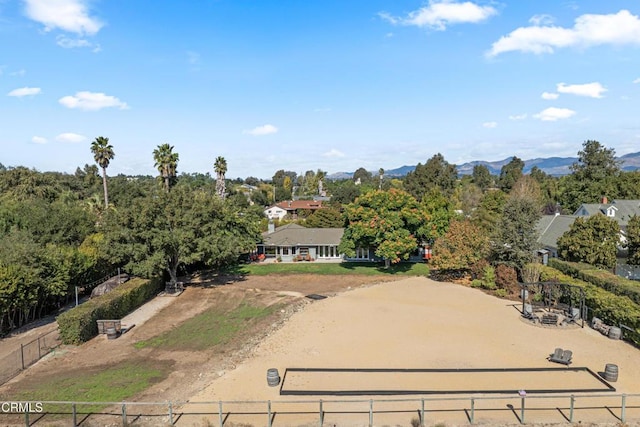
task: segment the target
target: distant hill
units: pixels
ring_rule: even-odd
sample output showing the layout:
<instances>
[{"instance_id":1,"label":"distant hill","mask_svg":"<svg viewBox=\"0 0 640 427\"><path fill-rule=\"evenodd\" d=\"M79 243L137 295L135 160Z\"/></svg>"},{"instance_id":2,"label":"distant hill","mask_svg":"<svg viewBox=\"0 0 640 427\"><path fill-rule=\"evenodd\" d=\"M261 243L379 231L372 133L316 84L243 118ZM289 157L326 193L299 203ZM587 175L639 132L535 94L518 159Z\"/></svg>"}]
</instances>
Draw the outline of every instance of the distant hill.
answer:
<instances>
[{"instance_id":1,"label":"distant hill","mask_svg":"<svg viewBox=\"0 0 640 427\"><path fill-rule=\"evenodd\" d=\"M578 157L551 157L549 158L538 158L525 160L524 173L529 173L532 168L536 166L541 170L549 175L560 176L565 175L570 173L570 166L578 161ZM471 175L475 165L485 165L493 175L499 175L502 167L510 162L512 157L501 160L492 162L479 160L465 163L457 166L459 175ZM626 171L631 171L640 169L640 152L627 154L617 158L622 162L622 169ZM404 177L409 172L414 170L416 166L409 166L405 165L395 169L385 170L385 176L390 177ZM327 176L328 179L338 180L343 179L348 179L353 176L353 172L337 172ZM378 171L371 171L372 175L377 175Z\"/></svg>"}]
</instances>

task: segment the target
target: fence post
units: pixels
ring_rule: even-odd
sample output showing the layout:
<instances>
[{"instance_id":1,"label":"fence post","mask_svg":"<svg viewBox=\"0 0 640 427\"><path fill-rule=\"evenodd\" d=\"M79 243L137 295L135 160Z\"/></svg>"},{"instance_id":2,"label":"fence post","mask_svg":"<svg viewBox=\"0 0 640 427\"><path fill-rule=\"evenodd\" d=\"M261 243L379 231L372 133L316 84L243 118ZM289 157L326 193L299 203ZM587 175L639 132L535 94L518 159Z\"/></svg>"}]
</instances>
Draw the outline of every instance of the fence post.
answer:
<instances>
[{"instance_id":1,"label":"fence post","mask_svg":"<svg viewBox=\"0 0 640 427\"><path fill-rule=\"evenodd\" d=\"M173 410L171 401L167 401L168 405L169 425L172 426L174 425L173 414Z\"/></svg>"},{"instance_id":2,"label":"fence post","mask_svg":"<svg viewBox=\"0 0 640 427\"><path fill-rule=\"evenodd\" d=\"M319 401L319 427L323 427L324 421L323 402L321 398Z\"/></svg>"},{"instance_id":3,"label":"fence post","mask_svg":"<svg viewBox=\"0 0 640 427\"><path fill-rule=\"evenodd\" d=\"M271 407L271 401L269 400L267 401L268 417L268 424L267 422L268 427L272 427Z\"/></svg>"},{"instance_id":4,"label":"fence post","mask_svg":"<svg viewBox=\"0 0 640 427\"><path fill-rule=\"evenodd\" d=\"M223 417L222 406L222 402L221 400L217 403L219 403L219 427L223 427L223 421L224 423Z\"/></svg>"},{"instance_id":5,"label":"fence post","mask_svg":"<svg viewBox=\"0 0 640 427\"><path fill-rule=\"evenodd\" d=\"M425 401L423 397L421 400L421 410L420 415L421 423L421 427L425 427Z\"/></svg>"},{"instance_id":6,"label":"fence post","mask_svg":"<svg viewBox=\"0 0 640 427\"><path fill-rule=\"evenodd\" d=\"M125 402L122 402L122 407L121 409L123 426L126 426L127 424L126 404Z\"/></svg>"},{"instance_id":7,"label":"fence post","mask_svg":"<svg viewBox=\"0 0 640 427\"><path fill-rule=\"evenodd\" d=\"M39 361L42 357L41 352L40 335L37 340L38 342L38 359Z\"/></svg>"},{"instance_id":8,"label":"fence post","mask_svg":"<svg viewBox=\"0 0 640 427\"><path fill-rule=\"evenodd\" d=\"M621 411L621 422L624 423L626 422L626 394L622 394Z\"/></svg>"},{"instance_id":9,"label":"fence post","mask_svg":"<svg viewBox=\"0 0 640 427\"><path fill-rule=\"evenodd\" d=\"M25 369L24 358L24 346L21 342L20 346L21 356L21 365L23 371Z\"/></svg>"},{"instance_id":10,"label":"fence post","mask_svg":"<svg viewBox=\"0 0 640 427\"><path fill-rule=\"evenodd\" d=\"M72 423L73 427L77 427L77 414L76 403L72 403Z\"/></svg>"},{"instance_id":11,"label":"fence post","mask_svg":"<svg viewBox=\"0 0 640 427\"><path fill-rule=\"evenodd\" d=\"M570 405L569 422L571 423L573 422L574 412L575 396L572 394L570 398Z\"/></svg>"},{"instance_id":12,"label":"fence post","mask_svg":"<svg viewBox=\"0 0 640 427\"><path fill-rule=\"evenodd\" d=\"M25 411L25 425L26 427L30 427L29 411L27 411L29 410Z\"/></svg>"},{"instance_id":13,"label":"fence post","mask_svg":"<svg viewBox=\"0 0 640 427\"><path fill-rule=\"evenodd\" d=\"M521 400L521 413L520 422L521 424L525 424L525 397L522 397Z\"/></svg>"},{"instance_id":14,"label":"fence post","mask_svg":"<svg viewBox=\"0 0 640 427\"><path fill-rule=\"evenodd\" d=\"M475 399L473 398L471 398L471 402L470 419L470 424L474 424L475 408Z\"/></svg>"},{"instance_id":15,"label":"fence post","mask_svg":"<svg viewBox=\"0 0 640 427\"><path fill-rule=\"evenodd\" d=\"M373 401L371 398L369 402L370 403L369 408L369 427L373 427Z\"/></svg>"}]
</instances>

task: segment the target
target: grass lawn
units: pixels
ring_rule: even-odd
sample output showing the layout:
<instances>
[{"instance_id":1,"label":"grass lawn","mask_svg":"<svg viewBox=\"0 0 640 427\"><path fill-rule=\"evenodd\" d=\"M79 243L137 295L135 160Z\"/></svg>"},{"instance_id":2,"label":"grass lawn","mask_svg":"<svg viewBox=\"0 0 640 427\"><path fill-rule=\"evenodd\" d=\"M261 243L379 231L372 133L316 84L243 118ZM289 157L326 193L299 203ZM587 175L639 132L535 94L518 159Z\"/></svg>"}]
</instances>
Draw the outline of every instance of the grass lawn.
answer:
<instances>
[{"instance_id":1,"label":"grass lawn","mask_svg":"<svg viewBox=\"0 0 640 427\"><path fill-rule=\"evenodd\" d=\"M347 275L353 274L366 275L384 275L429 276L429 268L427 264L419 263L402 263L390 266L389 268L373 263L361 263L349 262L335 263L313 262L300 262L296 263L259 263L240 265L234 273L249 275L293 274Z\"/></svg>"},{"instance_id":2,"label":"grass lawn","mask_svg":"<svg viewBox=\"0 0 640 427\"><path fill-rule=\"evenodd\" d=\"M281 307L277 305L266 307L256 307L244 301L231 311L221 309L217 307L213 307L186 321L176 328L151 339L137 342L134 347L139 348L152 347L166 350L199 351L230 341L241 331L256 321L269 315Z\"/></svg>"},{"instance_id":3,"label":"grass lawn","mask_svg":"<svg viewBox=\"0 0 640 427\"><path fill-rule=\"evenodd\" d=\"M154 383L162 380L168 375L171 363L148 360L129 360L113 366L66 372L43 378L35 384L17 393L16 400L35 401L119 402L127 399L146 389ZM97 412L104 408L104 405L78 405L77 410L83 412ZM44 405L44 411L54 413L64 408L54 405Z\"/></svg>"}]
</instances>

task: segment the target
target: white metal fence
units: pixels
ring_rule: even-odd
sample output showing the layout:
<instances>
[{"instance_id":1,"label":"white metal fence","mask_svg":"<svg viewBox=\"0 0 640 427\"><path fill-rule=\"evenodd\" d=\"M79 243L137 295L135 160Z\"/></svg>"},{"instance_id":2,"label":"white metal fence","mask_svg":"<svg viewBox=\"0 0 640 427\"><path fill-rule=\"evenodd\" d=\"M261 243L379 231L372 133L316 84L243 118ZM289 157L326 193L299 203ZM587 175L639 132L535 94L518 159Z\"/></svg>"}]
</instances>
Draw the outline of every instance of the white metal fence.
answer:
<instances>
[{"instance_id":1,"label":"white metal fence","mask_svg":"<svg viewBox=\"0 0 640 427\"><path fill-rule=\"evenodd\" d=\"M330 426L381 426L385 425L430 426L443 421L448 425L491 424L497 422L508 424L601 422L608 423L631 423L640 421L640 394L628 394L604 393L606 394L465 396L398 399L321 400L218 401L204 402L67 402L57 401L35 402L21 402L22 413L0 413L0 423L4 425L34 425L89 426L97 423L149 426L165 425L176 426L265 426L270 427L298 425L323 427Z\"/></svg>"}]
</instances>

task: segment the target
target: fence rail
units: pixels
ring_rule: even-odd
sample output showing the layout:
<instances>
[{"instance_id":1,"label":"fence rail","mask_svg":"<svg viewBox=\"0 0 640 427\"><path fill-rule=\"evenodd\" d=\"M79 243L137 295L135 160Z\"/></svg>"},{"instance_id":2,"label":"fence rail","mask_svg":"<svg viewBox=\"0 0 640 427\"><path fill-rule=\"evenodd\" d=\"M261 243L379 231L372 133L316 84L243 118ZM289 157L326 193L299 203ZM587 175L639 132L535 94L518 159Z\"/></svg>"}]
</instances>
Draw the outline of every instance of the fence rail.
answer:
<instances>
[{"instance_id":1,"label":"fence rail","mask_svg":"<svg viewBox=\"0 0 640 427\"><path fill-rule=\"evenodd\" d=\"M39 360L61 344L60 331L56 329L45 334L39 336L33 340L25 344L21 344L20 347L0 359L0 386Z\"/></svg>"},{"instance_id":2,"label":"fence rail","mask_svg":"<svg viewBox=\"0 0 640 427\"><path fill-rule=\"evenodd\" d=\"M172 426L203 425L222 427L236 424L275 427L301 421L308 425L324 426L347 422L351 425L372 427L391 423L406 422L411 416L411 425L427 426L439 421L444 414L449 416L456 415L458 420L454 425L485 423L498 419L504 422L524 424L539 422L569 423L601 420L610 423L626 423L640 420L640 394L532 395L521 393L513 395L491 396L436 397L405 399L299 400L180 402L71 402L67 401L15 402L12 414L4 409L0 413L0 421L28 427L34 425L70 425L74 426L93 425L94 421L110 417L109 424L120 423L124 426L137 425L168 425Z\"/></svg>"}]
</instances>

